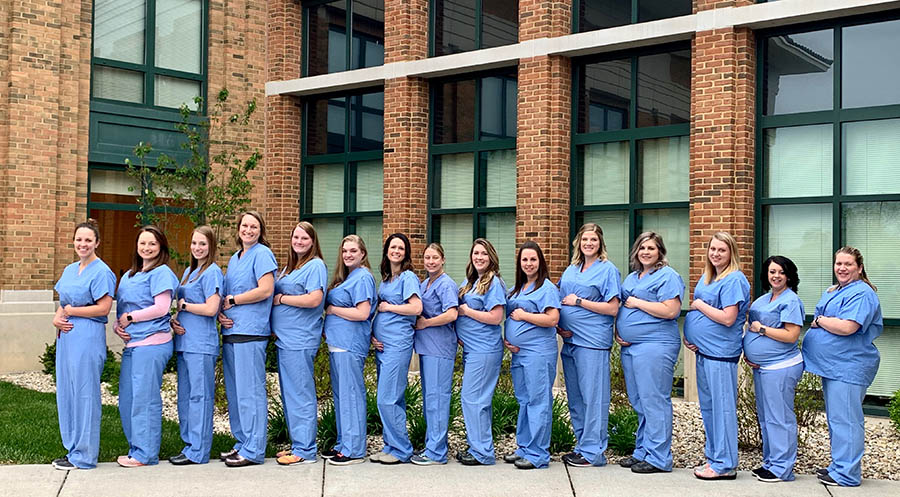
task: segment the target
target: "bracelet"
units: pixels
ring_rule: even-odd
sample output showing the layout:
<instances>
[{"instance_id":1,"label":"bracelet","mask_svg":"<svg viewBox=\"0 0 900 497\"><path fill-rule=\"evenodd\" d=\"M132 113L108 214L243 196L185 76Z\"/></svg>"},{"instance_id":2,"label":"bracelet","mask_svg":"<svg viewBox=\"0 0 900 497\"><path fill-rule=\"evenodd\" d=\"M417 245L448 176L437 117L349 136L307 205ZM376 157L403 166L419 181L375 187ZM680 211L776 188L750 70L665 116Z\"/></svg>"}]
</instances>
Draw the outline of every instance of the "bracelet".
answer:
<instances>
[{"instance_id":1,"label":"bracelet","mask_svg":"<svg viewBox=\"0 0 900 497\"><path fill-rule=\"evenodd\" d=\"M819 323L819 318L822 316L816 316L816 317L813 322L814 323L816 327L821 327Z\"/></svg>"},{"instance_id":2,"label":"bracelet","mask_svg":"<svg viewBox=\"0 0 900 497\"><path fill-rule=\"evenodd\" d=\"M283 295L279 295L278 301L278 305L281 305L283 300Z\"/></svg>"}]
</instances>

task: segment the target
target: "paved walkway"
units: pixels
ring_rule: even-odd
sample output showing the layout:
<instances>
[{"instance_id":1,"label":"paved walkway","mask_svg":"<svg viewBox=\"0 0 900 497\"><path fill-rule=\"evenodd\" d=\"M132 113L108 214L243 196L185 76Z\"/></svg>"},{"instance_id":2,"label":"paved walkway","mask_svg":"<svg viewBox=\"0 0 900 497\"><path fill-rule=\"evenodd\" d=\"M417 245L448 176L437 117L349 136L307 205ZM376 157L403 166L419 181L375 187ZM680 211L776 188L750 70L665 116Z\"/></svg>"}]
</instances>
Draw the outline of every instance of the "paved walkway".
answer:
<instances>
[{"instance_id":1,"label":"paved walkway","mask_svg":"<svg viewBox=\"0 0 900 497\"><path fill-rule=\"evenodd\" d=\"M444 466L419 467L411 465L387 466L368 462L345 467L336 467L322 463L287 467L280 466L268 459L264 465L244 468L227 468L218 462L196 466L173 466L165 462L153 467L130 469L119 468L115 463L103 463L96 470L63 472L55 470L49 465L0 466L0 496L68 497L139 496L273 496L334 496L338 497L371 496L397 497L402 496L431 497L449 496L482 497L512 496L519 497L611 496L688 497L703 496L726 497L739 496L808 497L857 496L873 497L900 496L900 481L865 480L860 488L824 487L812 476L800 476L795 482L771 484L757 482L749 473L741 472L735 481L706 482L695 479L689 470L679 469L670 474L637 475L617 466L598 468L568 468L560 463L551 463L550 469L522 471L505 464L467 468L453 461Z\"/></svg>"}]
</instances>

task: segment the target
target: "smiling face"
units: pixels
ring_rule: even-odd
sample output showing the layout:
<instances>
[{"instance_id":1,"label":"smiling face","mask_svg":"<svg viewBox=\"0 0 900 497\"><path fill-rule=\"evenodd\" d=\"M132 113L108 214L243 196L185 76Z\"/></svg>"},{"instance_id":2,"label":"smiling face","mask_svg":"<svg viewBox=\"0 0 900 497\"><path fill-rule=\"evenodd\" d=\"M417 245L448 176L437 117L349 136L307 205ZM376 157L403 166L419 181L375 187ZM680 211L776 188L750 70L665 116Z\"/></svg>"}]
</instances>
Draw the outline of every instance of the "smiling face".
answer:
<instances>
[{"instance_id":1,"label":"smiling face","mask_svg":"<svg viewBox=\"0 0 900 497\"><path fill-rule=\"evenodd\" d=\"M483 245L477 244L473 246L471 257L471 262L479 275L483 274L490 264L490 257L487 248Z\"/></svg>"},{"instance_id":2,"label":"smiling face","mask_svg":"<svg viewBox=\"0 0 900 497\"><path fill-rule=\"evenodd\" d=\"M540 266L540 262L536 251L532 249L522 249L519 260L520 266L526 277L530 280L536 277Z\"/></svg>"},{"instance_id":3,"label":"smiling face","mask_svg":"<svg viewBox=\"0 0 900 497\"><path fill-rule=\"evenodd\" d=\"M600 248L600 239L597 233L593 231L585 231L582 235L580 241L580 249L585 259L592 259L598 255Z\"/></svg>"},{"instance_id":4,"label":"smiling face","mask_svg":"<svg viewBox=\"0 0 900 497\"><path fill-rule=\"evenodd\" d=\"M84 227L77 229L74 235L73 243L76 254L80 259L87 259L93 256L96 250L99 245L99 241L96 236L94 231L89 228Z\"/></svg>"},{"instance_id":5,"label":"smiling face","mask_svg":"<svg viewBox=\"0 0 900 497\"><path fill-rule=\"evenodd\" d=\"M198 262L203 263L208 256L210 249L208 240L206 236L200 233L195 231L192 236L190 249L192 255Z\"/></svg>"},{"instance_id":6,"label":"smiling face","mask_svg":"<svg viewBox=\"0 0 900 497\"><path fill-rule=\"evenodd\" d=\"M777 294L783 291L786 287L788 278L782 266L772 261L769 265L767 273L767 279L772 289L773 294Z\"/></svg>"},{"instance_id":7,"label":"smiling face","mask_svg":"<svg viewBox=\"0 0 900 497\"><path fill-rule=\"evenodd\" d=\"M160 244L153 233L145 231L140 233L137 244L137 250L138 254L143 260L145 264L150 263L156 260L160 253Z\"/></svg>"},{"instance_id":8,"label":"smiling face","mask_svg":"<svg viewBox=\"0 0 900 497\"><path fill-rule=\"evenodd\" d=\"M708 257L710 262L716 269L717 273L722 271L730 264L731 258L731 253L728 245L723 241L713 238L710 243L708 251Z\"/></svg>"},{"instance_id":9,"label":"smiling face","mask_svg":"<svg viewBox=\"0 0 900 497\"><path fill-rule=\"evenodd\" d=\"M291 245L292 249L298 256L303 257L311 250L313 242L309 234L300 227L295 227L292 233L291 240Z\"/></svg>"},{"instance_id":10,"label":"smiling face","mask_svg":"<svg viewBox=\"0 0 900 497\"><path fill-rule=\"evenodd\" d=\"M425 269L429 275L434 275L442 272L445 259L440 255L438 251L432 248L427 248L424 253L424 260L423 262Z\"/></svg>"},{"instance_id":11,"label":"smiling face","mask_svg":"<svg viewBox=\"0 0 900 497\"><path fill-rule=\"evenodd\" d=\"M859 279L863 268L857 264L856 259L853 255L844 253L838 253L835 258L834 267L834 273L840 286L845 286L850 283Z\"/></svg>"},{"instance_id":12,"label":"smiling face","mask_svg":"<svg viewBox=\"0 0 900 497\"><path fill-rule=\"evenodd\" d=\"M403 261L406 255L405 245L402 239L398 237L391 238L391 240L387 250L387 255L389 262L393 265L400 265Z\"/></svg>"},{"instance_id":13,"label":"smiling face","mask_svg":"<svg viewBox=\"0 0 900 497\"><path fill-rule=\"evenodd\" d=\"M260 223L254 216L247 214L241 218L241 221L239 227L239 236L244 247L250 247L258 242L260 234Z\"/></svg>"},{"instance_id":14,"label":"smiling face","mask_svg":"<svg viewBox=\"0 0 900 497\"><path fill-rule=\"evenodd\" d=\"M638 249L638 258L644 270L648 270L655 266L660 261L660 254L658 244L652 239L648 238L641 243Z\"/></svg>"},{"instance_id":15,"label":"smiling face","mask_svg":"<svg viewBox=\"0 0 900 497\"><path fill-rule=\"evenodd\" d=\"M342 261L349 271L352 271L360 266L365 254L357 243L352 241L347 241L342 244L341 251Z\"/></svg>"}]
</instances>

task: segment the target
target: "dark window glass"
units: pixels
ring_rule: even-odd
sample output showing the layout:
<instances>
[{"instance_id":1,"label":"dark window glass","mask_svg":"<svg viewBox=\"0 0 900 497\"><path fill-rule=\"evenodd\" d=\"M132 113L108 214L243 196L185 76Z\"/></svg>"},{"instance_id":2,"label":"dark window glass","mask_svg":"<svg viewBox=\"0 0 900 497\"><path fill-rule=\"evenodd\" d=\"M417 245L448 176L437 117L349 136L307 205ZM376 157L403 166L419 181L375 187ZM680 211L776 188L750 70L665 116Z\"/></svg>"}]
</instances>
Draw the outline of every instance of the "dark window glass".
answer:
<instances>
[{"instance_id":1,"label":"dark window glass","mask_svg":"<svg viewBox=\"0 0 900 497\"><path fill-rule=\"evenodd\" d=\"M341 153L345 151L344 143L345 135L346 105L345 98L341 98L310 100L306 106L306 129L304 135L306 139L307 155L315 155L335 153Z\"/></svg>"},{"instance_id":2,"label":"dark window glass","mask_svg":"<svg viewBox=\"0 0 900 497\"><path fill-rule=\"evenodd\" d=\"M307 60L307 74L311 76L345 70L347 65L346 26L346 4L345 0L340 0L307 9L307 35L305 39Z\"/></svg>"},{"instance_id":3,"label":"dark window glass","mask_svg":"<svg viewBox=\"0 0 900 497\"><path fill-rule=\"evenodd\" d=\"M833 105L833 78L834 56L833 29L819 31L770 37L767 41L764 72L764 95L765 113L769 115L825 110L831 109Z\"/></svg>"},{"instance_id":4,"label":"dark window glass","mask_svg":"<svg viewBox=\"0 0 900 497\"><path fill-rule=\"evenodd\" d=\"M482 9L481 48L488 48L518 43L518 8L519 2L515 0L482 0Z\"/></svg>"},{"instance_id":5,"label":"dark window glass","mask_svg":"<svg viewBox=\"0 0 900 497\"><path fill-rule=\"evenodd\" d=\"M475 106L475 80L470 80L439 83L434 93L433 120L433 143L439 144L448 143L469 142L474 140Z\"/></svg>"},{"instance_id":6,"label":"dark window glass","mask_svg":"<svg viewBox=\"0 0 900 497\"><path fill-rule=\"evenodd\" d=\"M841 77L842 107L847 108L895 104L900 103L900 37L900 20L890 21L843 28L842 37L842 64Z\"/></svg>"},{"instance_id":7,"label":"dark window glass","mask_svg":"<svg viewBox=\"0 0 900 497\"><path fill-rule=\"evenodd\" d=\"M352 151L379 150L383 148L384 122L383 117L383 104L384 96L383 92L361 95L351 97L351 116L350 127Z\"/></svg>"},{"instance_id":8,"label":"dark window glass","mask_svg":"<svg viewBox=\"0 0 900 497\"><path fill-rule=\"evenodd\" d=\"M351 64L351 69L383 65L384 57L384 7L383 0L353 0L352 20L353 40Z\"/></svg>"},{"instance_id":9,"label":"dark window glass","mask_svg":"<svg viewBox=\"0 0 900 497\"><path fill-rule=\"evenodd\" d=\"M665 125L690 122L690 50L672 52L638 57L637 127Z\"/></svg>"},{"instance_id":10,"label":"dark window glass","mask_svg":"<svg viewBox=\"0 0 900 497\"><path fill-rule=\"evenodd\" d=\"M516 138L517 97L517 81L515 73L507 76L487 77L481 80L481 94L480 139Z\"/></svg>"},{"instance_id":11,"label":"dark window glass","mask_svg":"<svg viewBox=\"0 0 900 497\"><path fill-rule=\"evenodd\" d=\"M631 65L630 59L623 59L590 64L586 64L581 72L580 90L578 110L578 133L588 133L624 129L629 126L628 118L630 105Z\"/></svg>"},{"instance_id":12,"label":"dark window glass","mask_svg":"<svg viewBox=\"0 0 900 497\"><path fill-rule=\"evenodd\" d=\"M687 15L692 14L692 0L639 0L638 22L642 22Z\"/></svg>"},{"instance_id":13,"label":"dark window glass","mask_svg":"<svg viewBox=\"0 0 900 497\"><path fill-rule=\"evenodd\" d=\"M435 56L475 50L476 46L476 0L434 0L432 4L434 10L433 17L433 35L434 39L433 48Z\"/></svg>"},{"instance_id":14,"label":"dark window glass","mask_svg":"<svg viewBox=\"0 0 900 497\"><path fill-rule=\"evenodd\" d=\"M579 31L582 32L624 25L631 23L631 10L632 4L631 0L579 0L578 9Z\"/></svg>"}]
</instances>

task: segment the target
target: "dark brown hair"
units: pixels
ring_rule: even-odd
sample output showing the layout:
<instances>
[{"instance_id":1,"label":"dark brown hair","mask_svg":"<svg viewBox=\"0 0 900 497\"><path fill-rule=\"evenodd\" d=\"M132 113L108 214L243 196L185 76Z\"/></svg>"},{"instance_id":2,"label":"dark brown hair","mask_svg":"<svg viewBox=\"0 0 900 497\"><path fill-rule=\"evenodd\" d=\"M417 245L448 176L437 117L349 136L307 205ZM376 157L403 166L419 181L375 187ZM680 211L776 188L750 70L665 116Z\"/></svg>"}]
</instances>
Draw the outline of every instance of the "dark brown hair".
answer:
<instances>
[{"instance_id":1,"label":"dark brown hair","mask_svg":"<svg viewBox=\"0 0 900 497\"><path fill-rule=\"evenodd\" d=\"M135 237L133 263L128 275L130 278L139 272L148 272L160 266L167 264L170 258L168 240L164 233L157 227L153 225L147 225L142 228ZM138 252L137 245L141 234L146 232L151 233L159 244L160 248L159 254L151 266L145 269L143 267L143 259Z\"/></svg>"},{"instance_id":2,"label":"dark brown hair","mask_svg":"<svg viewBox=\"0 0 900 497\"><path fill-rule=\"evenodd\" d=\"M538 256L539 266L534 287L531 292L538 290L549 277L549 272L544 255L539 245L532 240L528 240L521 245L517 253L516 262L515 285L509 295L509 297L520 293L527 282L527 277L521 267L521 260L522 252L527 249L534 250Z\"/></svg>"}]
</instances>

